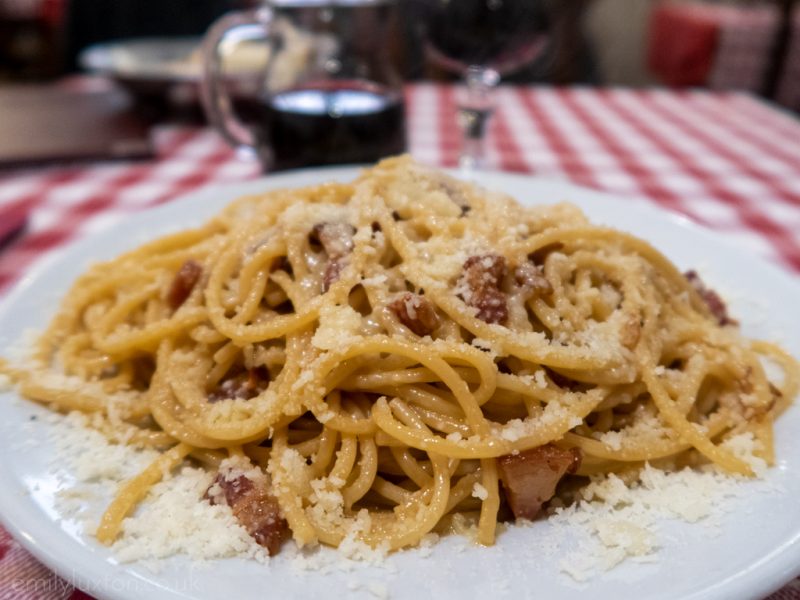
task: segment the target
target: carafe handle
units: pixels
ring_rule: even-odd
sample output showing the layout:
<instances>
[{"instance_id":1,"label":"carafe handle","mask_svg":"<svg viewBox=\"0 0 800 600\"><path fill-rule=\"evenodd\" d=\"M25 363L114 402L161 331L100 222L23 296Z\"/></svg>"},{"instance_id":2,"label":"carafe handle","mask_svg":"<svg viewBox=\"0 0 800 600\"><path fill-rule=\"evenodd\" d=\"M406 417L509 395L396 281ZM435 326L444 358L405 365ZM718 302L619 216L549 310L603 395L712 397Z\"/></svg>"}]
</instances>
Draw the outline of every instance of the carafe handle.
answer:
<instances>
[{"instance_id":1,"label":"carafe handle","mask_svg":"<svg viewBox=\"0 0 800 600\"><path fill-rule=\"evenodd\" d=\"M255 150L257 145L255 134L236 115L225 84L220 46L230 40L235 43L247 40L258 39L269 39L274 18L272 9L264 6L256 10L228 13L215 22L206 34L203 44L204 74L201 86L201 98L208 120L224 137L230 144L239 149Z\"/></svg>"}]
</instances>

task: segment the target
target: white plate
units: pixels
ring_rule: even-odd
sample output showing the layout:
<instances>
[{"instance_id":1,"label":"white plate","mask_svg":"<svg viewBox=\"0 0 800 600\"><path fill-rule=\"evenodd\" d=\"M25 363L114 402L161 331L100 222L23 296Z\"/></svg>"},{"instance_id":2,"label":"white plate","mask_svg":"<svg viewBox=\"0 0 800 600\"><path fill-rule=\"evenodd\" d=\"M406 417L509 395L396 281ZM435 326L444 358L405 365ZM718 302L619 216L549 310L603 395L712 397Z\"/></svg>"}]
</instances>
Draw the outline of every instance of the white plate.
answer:
<instances>
[{"instance_id":1,"label":"white plate","mask_svg":"<svg viewBox=\"0 0 800 600\"><path fill-rule=\"evenodd\" d=\"M203 65L200 52L202 37L156 37L117 40L89 46L80 53L78 60L82 68L92 73L113 78L124 84L134 93L149 94L167 94L174 86L188 87L187 95L200 83L203 75ZM252 75L264 69L267 61L267 50L263 43L247 42L237 45L232 54L223 56L226 78L238 94L258 94L258 78Z\"/></svg>"},{"instance_id":2,"label":"white plate","mask_svg":"<svg viewBox=\"0 0 800 600\"><path fill-rule=\"evenodd\" d=\"M192 56L201 45L202 39L198 37L184 37L166 38L146 38L122 40L93 45L82 51L79 57L79 62L84 69L100 74L135 80L172 82L185 81L198 82L202 74L202 64L198 61L192 61Z\"/></svg>"},{"instance_id":3,"label":"white plate","mask_svg":"<svg viewBox=\"0 0 800 600\"><path fill-rule=\"evenodd\" d=\"M593 598L658 598L727 599L763 597L800 573L800 453L800 408L794 406L777 424L777 451L780 461L763 482L747 482L753 493L718 517L720 528L715 536L704 525L667 523L659 533L663 546L654 564L625 563L586 585L578 585L557 570L559 556L538 547L536 542L549 531L547 521L502 533L495 548L464 547L463 539L447 538L430 552L408 551L389 557L386 568L360 566L351 572L299 572L281 557L266 566L240 560L219 561L210 568L194 568L183 559L173 561L158 575L139 565L120 565L92 539L79 536L74 525L60 519L54 508L55 481L51 473L54 448L46 421L29 419L45 410L7 393L0 395L0 427L3 433L3 459L0 463L0 516L11 533L45 564L99 598L129 599L220 598L309 598L327 596L375 597L385 589L395 598L452 597L566 598L583 593ZM800 356L800 303L798 279L742 251L733 244L680 218L634 201L625 201L561 183L512 175L486 173L477 178L489 188L507 191L525 203L549 203L568 199L582 207L595 222L613 225L649 240L683 268L699 267L730 301L733 314L742 319L746 334L780 341L794 356ZM203 190L164 206L134 216L55 255L26 276L0 307L0 348L19 338L25 329L42 327L72 280L92 261L108 259L155 236L201 223L234 197L276 187L299 186L329 179L348 180L357 171L345 168L290 173L217 189ZM33 431L39 445L24 444Z\"/></svg>"}]
</instances>

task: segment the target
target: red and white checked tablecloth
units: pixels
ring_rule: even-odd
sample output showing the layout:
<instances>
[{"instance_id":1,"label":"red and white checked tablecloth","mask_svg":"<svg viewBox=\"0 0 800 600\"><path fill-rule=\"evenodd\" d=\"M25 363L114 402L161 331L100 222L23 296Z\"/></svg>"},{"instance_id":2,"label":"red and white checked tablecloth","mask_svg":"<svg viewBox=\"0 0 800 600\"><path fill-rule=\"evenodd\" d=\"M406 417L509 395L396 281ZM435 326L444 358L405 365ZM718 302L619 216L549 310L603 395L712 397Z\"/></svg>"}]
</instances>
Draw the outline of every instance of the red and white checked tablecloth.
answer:
<instances>
[{"instance_id":1,"label":"red and white checked tablecloth","mask_svg":"<svg viewBox=\"0 0 800 600\"><path fill-rule=\"evenodd\" d=\"M497 111L491 127L488 154L490 167L565 180L611 193L634 202L650 202L680 213L733 239L749 250L800 274L800 121L746 94L728 93L577 89L537 87L501 87L497 94ZM238 159L216 134L208 130L165 127L156 132L158 158L150 162L93 164L13 171L0 174L0 224L23 212L30 212L28 229L0 254L0 290L9 286L44 254L109 226L132 212L167 201L203 186L257 177L258 165ZM410 151L421 161L452 167L457 163L460 136L455 116L455 88L423 84L407 88ZM65 586L0 531L0 600L15 598L84 598L83 594ZM800 584L794 583L775 594L770 600L800 600Z\"/></svg>"}]
</instances>

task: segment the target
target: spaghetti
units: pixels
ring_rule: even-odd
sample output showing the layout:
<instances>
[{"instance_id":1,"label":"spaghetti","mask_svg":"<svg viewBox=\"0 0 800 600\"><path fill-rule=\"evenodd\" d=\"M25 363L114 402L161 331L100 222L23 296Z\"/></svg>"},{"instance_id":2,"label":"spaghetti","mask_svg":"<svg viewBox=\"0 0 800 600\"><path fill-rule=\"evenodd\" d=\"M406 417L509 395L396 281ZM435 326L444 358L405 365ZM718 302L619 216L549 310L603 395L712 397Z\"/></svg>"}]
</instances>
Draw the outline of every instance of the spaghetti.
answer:
<instances>
[{"instance_id":1,"label":"spaghetti","mask_svg":"<svg viewBox=\"0 0 800 600\"><path fill-rule=\"evenodd\" d=\"M97 425L113 439L164 449L156 463L124 485L103 518L97 536L106 544L116 539L124 519L165 471L191 459L218 473L205 500L228 503L256 540L276 552L284 518L297 544L338 544L352 534L370 545L396 549L414 545L458 514L475 522L480 543L492 544L498 521L510 515L533 519L566 473L581 476L638 469L648 461L671 469L711 462L730 473L751 474L750 466L724 443L742 433L757 439L762 459L772 462L772 423L798 392L798 364L776 345L745 340L694 276L688 278L645 241L612 229L594 226L572 205L528 208L399 157L364 172L355 182L272 192L237 200L204 226L161 238L91 269L77 280L36 348L34 366L5 366L25 396L64 411L95 412ZM764 363L781 366L784 375L771 383Z\"/></svg>"}]
</instances>

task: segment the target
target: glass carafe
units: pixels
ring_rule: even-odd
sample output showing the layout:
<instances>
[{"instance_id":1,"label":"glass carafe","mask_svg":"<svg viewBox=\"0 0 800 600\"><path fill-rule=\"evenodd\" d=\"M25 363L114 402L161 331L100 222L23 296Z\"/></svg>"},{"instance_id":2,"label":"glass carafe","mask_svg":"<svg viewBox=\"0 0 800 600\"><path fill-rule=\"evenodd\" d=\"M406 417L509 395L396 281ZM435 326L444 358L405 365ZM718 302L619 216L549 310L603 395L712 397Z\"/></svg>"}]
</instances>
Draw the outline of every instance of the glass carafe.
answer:
<instances>
[{"instance_id":1,"label":"glass carafe","mask_svg":"<svg viewBox=\"0 0 800 600\"><path fill-rule=\"evenodd\" d=\"M403 152L406 146L404 107L401 81L388 56L388 38L396 4L389 0L271 0L250 11L229 13L211 26L204 43L205 65L203 101L209 120L235 148L255 149L266 171L327 164L370 163L383 157ZM260 93L246 102L249 119L244 123L234 109L222 64L226 48L258 40L265 40L269 57L259 77L263 79Z\"/></svg>"}]
</instances>

